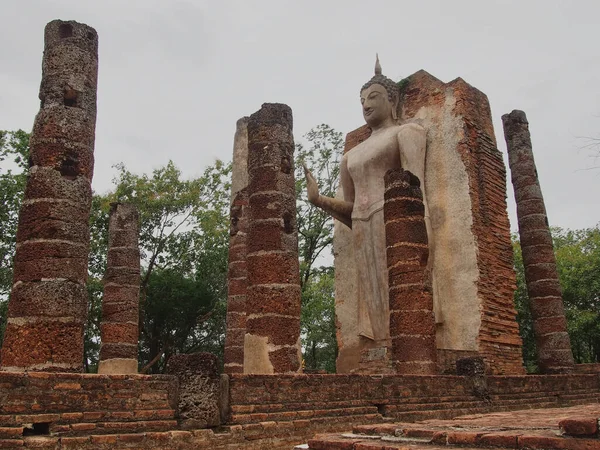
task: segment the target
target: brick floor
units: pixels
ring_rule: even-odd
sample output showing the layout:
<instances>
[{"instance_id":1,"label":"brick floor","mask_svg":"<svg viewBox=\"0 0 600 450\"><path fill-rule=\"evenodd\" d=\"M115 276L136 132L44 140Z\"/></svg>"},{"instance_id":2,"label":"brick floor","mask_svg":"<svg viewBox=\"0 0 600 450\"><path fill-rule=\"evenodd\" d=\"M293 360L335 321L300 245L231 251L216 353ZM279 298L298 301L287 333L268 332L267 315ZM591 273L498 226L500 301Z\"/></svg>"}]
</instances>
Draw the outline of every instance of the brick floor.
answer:
<instances>
[{"instance_id":1,"label":"brick floor","mask_svg":"<svg viewBox=\"0 0 600 450\"><path fill-rule=\"evenodd\" d=\"M428 420L416 423L404 423L355 426L351 433L320 435L309 441L309 449L314 450L433 450L452 447L459 447L463 449L482 449L486 448L507 449L581 450L600 450L600 440L598 436L598 419L600 415L600 403L563 408L531 409L518 411L468 415L448 420Z\"/></svg>"}]
</instances>

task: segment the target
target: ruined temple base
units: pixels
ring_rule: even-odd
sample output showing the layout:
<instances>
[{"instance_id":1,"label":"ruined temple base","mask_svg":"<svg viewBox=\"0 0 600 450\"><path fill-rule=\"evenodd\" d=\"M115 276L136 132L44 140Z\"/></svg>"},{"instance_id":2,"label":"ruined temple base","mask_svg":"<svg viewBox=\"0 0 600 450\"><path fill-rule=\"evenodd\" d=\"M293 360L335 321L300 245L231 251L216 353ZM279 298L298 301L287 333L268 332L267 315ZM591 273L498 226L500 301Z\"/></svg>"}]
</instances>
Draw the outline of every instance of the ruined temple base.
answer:
<instances>
[{"instance_id":1,"label":"ruined temple base","mask_svg":"<svg viewBox=\"0 0 600 450\"><path fill-rule=\"evenodd\" d=\"M461 376L339 375L230 375L228 383L222 384L221 405L224 420L220 426L202 429L183 429L178 409L181 398L178 378L170 375L110 375L47 373L18 373L0 372L0 448L77 449L249 449L291 449L296 445L308 442L315 434L344 432L360 425L450 418L459 416L533 408L550 408L595 403L600 400L600 378L597 373L541 376L491 376L480 378ZM583 371L593 371L591 365Z\"/></svg>"},{"instance_id":2,"label":"ruined temple base","mask_svg":"<svg viewBox=\"0 0 600 450\"><path fill-rule=\"evenodd\" d=\"M455 447L474 449L494 448L499 449L549 449L587 450L600 449L600 439L598 439L598 417L600 417L600 403L561 408L536 409L486 414L467 415L448 420L432 420L416 423L393 423L356 426L348 433L320 435L310 440L307 448L314 450L337 450L341 449L354 450L392 450L397 449L426 450L445 449Z\"/></svg>"}]
</instances>

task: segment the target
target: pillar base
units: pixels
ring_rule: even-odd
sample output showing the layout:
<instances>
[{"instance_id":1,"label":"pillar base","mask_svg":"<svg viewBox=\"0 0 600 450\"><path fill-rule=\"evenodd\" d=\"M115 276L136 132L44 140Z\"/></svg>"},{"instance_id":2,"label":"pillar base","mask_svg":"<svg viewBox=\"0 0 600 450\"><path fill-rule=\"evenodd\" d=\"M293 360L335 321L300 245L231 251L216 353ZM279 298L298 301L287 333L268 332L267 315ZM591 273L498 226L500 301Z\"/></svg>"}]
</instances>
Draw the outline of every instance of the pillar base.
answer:
<instances>
[{"instance_id":1,"label":"pillar base","mask_svg":"<svg viewBox=\"0 0 600 450\"><path fill-rule=\"evenodd\" d=\"M122 374L138 374L138 361L134 359L124 359L116 358L114 359L105 360L99 362L98 369L98 374L111 374L115 375Z\"/></svg>"}]
</instances>

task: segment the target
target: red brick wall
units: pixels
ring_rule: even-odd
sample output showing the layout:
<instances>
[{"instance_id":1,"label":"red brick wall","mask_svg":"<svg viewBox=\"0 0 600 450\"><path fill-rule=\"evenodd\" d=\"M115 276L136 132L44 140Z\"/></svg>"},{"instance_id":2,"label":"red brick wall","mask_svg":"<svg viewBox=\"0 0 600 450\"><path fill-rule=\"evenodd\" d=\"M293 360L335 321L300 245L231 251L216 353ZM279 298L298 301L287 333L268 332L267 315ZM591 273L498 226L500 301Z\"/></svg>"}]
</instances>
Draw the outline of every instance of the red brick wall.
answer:
<instances>
[{"instance_id":1,"label":"red brick wall","mask_svg":"<svg viewBox=\"0 0 600 450\"><path fill-rule=\"evenodd\" d=\"M513 253L510 237L510 226L507 213L506 198L506 171L501 154L496 147L496 143L488 100L484 94L459 78L447 85L453 89L457 100L455 113L464 118L464 136L459 145L459 150L468 172L473 215L473 232L476 237L478 250L478 265L480 272L478 283L479 296L482 300L481 325L479 336L480 354L485 357L487 368L496 374L507 374L524 373L522 362L522 343L519 333L513 299L516 284L513 266Z\"/></svg>"},{"instance_id":2,"label":"red brick wall","mask_svg":"<svg viewBox=\"0 0 600 450\"><path fill-rule=\"evenodd\" d=\"M600 381L596 374L566 376L487 376L487 391L485 399L473 387L472 381L469 377L392 375L375 376L361 375L298 375L294 376L232 375L230 379L230 391L231 423L236 424L303 419L317 420L344 416L347 421L359 415L365 416L364 421L374 421L380 413L406 420L437 417L452 417L462 414L537 407L558 406L580 402L598 401Z\"/></svg>"},{"instance_id":3,"label":"red brick wall","mask_svg":"<svg viewBox=\"0 0 600 450\"><path fill-rule=\"evenodd\" d=\"M306 441L316 433L347 431L355 425L381 422L384 415L392 415L402 420L456 416L461 414L513 409L536 406L554 406L599 401L599 379L597 374L583 375L526 376L492 376L487 378L487 399L483 399L474 392L472 380L468 377L446 376L270 375L232 375L230 379L230 399L233 415L227 429L217 433L210 429L183 431L178 428L175 411L178 398L176 377L156 375L95 375L40 373L5 373L0 373L0 447L5 448L124 448L131 445L141 449L161 448L260 449L264 448L285 449ZM52 435L29 437L23 436L24 425L46 422Z\"/></svg>"}]
</instances>

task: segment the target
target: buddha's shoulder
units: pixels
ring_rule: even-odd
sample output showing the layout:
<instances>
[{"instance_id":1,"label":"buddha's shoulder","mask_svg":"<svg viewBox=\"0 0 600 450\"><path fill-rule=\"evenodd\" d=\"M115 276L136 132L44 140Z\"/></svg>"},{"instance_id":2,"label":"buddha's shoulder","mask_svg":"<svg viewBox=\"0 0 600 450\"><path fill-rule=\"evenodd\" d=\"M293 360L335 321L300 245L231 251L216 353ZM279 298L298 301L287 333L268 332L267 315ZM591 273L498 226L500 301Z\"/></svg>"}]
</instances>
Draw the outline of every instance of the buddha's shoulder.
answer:
<instances>
[{"instance_id":1,"label":"buddha's shoulder","mask_svg":"<svg viewBox=\"0 0 600 450\"><path fill-rule=\"evenodd\" d=\"M425 133L426 129L421 124L416 121L411 121L396 125L390 128L393 128L395 133L399 133L403 132L410 133Z\"/></svg>"}]
</instances>

